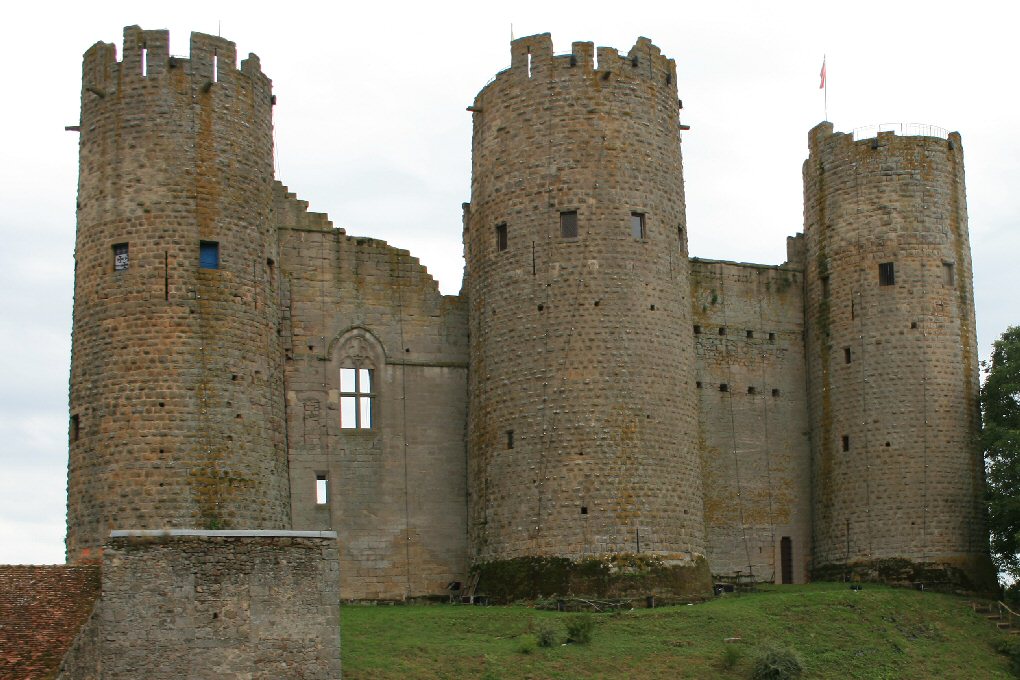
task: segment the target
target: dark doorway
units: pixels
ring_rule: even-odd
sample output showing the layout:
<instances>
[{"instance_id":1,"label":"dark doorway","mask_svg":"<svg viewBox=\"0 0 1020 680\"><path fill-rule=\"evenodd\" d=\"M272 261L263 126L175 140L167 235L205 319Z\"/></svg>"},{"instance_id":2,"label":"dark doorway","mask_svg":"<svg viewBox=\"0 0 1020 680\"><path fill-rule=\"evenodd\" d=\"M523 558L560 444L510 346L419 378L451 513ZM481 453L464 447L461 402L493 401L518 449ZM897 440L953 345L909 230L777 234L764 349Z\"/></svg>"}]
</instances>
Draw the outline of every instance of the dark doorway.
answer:
<instances>
[{"instance_id":1,"label":"dark doorway","mask_svg":"<svg viewBox=\"0 0 1020 680\"><path fill-rule=\"evenodd\" d=\"M790 537L783 536L781 540L781 582L784 584L793 584L792 565L792 542Z\"/></svg>"}]
</instances>

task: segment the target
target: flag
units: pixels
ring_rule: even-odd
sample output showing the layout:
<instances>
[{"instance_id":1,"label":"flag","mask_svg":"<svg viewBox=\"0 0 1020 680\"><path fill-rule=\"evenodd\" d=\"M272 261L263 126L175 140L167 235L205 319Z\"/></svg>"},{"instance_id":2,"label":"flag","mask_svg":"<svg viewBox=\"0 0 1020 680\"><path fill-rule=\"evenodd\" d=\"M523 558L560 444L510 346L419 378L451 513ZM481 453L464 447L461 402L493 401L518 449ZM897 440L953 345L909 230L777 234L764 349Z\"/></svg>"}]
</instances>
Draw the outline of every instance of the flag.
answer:
<instances>
[{"instance_id":1,"label":"flag","mask_svg":"<svg viewBox=\"0 0 1020 680\"><path fill-rule=\"evenodd\" d=\"M821 68L820 75L820 82L819 89L824 89L826 84L826 61L823 55L823 64Z\"/></svg>"}]
</instances>

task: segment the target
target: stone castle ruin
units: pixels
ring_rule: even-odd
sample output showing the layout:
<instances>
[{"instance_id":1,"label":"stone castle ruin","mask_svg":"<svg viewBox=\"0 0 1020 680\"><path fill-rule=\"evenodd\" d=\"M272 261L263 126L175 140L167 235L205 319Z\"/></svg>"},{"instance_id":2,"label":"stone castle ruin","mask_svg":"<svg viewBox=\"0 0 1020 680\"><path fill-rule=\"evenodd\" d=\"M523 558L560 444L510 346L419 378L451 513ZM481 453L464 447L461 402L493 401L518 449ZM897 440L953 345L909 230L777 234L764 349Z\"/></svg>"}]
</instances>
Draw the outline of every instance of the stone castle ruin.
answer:
<instances>
[{"instance_id":1,"label":"stone castle ruin","mask_svg":"<svg viewBox=\"0 0 1020 680\"><path fill-rule=\"evenodd\" d=\"M554 55L548 33L512 41L510 63L473 102L471 203L464 203L465 276L461 295L448 297L409 252L338 229L273 178L272 87L254 54L237 65L233 42L193 33L189 59L170 56L167 32L127 27L120 61L113 45L98 43L84 57L70 412L67 562L103 561L104 589L116 610L126 579L151 579L142 590L153 595L206 554L243 565L247 611L283 606L268 586L276 578L303 588L282 564L299 564L315 592L334 593L337 566L340 598L393 600L448 595L451 582L496 598L573 593L697 597L711 593L713 577L782 583L847 577L984 587L994 582L982 511L983 465L974 437L978 427L976 341L960 134L855 136L823 122L811 130L804 168L804 232L788 239L788 262L775 266L698 259L688 255L676 65L643 37L626 53L577 41L568 55ZM292 621L328 626L336 613L288 601ZM189 606L197 613L213 608L196 590ZM258 654L238 642L236 659Z\"/></svg>"}]
</instances>

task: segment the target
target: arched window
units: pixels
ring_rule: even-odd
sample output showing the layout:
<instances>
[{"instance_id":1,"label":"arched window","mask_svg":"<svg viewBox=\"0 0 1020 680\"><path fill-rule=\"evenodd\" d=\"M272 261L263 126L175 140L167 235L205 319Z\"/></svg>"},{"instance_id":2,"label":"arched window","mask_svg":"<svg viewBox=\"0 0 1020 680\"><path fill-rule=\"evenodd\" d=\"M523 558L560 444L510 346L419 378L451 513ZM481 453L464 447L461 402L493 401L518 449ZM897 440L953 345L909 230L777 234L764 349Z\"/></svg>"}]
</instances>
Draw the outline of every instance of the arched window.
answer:
<instances>
[{"instance_id":1,"label":"arched window","mask_svg":"<svg viewBox=\"0 0 1020 680\"><path fill-rule=\"evenodd\" d=\"M340 342L341 349L338 355L339 370L340 428L346 430L362 430L373 429L377 414L377 396L375 367L380 360L372 337L360 329L349 333Z\"/></svg>"}]
</instances>

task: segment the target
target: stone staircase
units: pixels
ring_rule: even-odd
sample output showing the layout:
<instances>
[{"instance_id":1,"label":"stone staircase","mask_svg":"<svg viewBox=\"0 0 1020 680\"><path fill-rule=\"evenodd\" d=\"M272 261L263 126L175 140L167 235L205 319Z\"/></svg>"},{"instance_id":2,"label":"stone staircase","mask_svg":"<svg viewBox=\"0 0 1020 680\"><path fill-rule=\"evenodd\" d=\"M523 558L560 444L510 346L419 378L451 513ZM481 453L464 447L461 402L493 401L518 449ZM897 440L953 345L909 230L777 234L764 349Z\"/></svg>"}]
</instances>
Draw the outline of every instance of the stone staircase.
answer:
<instances>
[{"instance_id":1,"label":"stone staircase","mask_svg":"<svg viewBox=\"0 0 1020 680\"><path fill-rule=\"evenodd\" d=\"M971 601L970 604L974 612L986 618L997 626L1002 631L1010 635L1020 635L1020 615L1015 612L1002 602L976 601Z\"/></svg>"}]
</instances>

